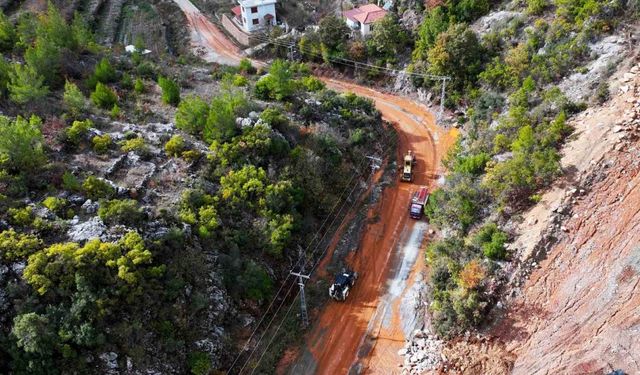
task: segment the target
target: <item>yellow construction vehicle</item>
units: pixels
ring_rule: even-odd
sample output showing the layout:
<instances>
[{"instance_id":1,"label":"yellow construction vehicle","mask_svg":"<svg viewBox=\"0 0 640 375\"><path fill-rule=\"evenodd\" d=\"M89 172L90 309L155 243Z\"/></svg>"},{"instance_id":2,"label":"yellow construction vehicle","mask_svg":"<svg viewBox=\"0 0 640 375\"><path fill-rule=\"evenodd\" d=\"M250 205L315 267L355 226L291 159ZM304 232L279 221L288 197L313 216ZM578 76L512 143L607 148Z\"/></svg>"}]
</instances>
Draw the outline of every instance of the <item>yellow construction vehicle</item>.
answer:
<instances>
[{"instance_id":1,"label":"yellow construction vehicle","mask_svg":"<svg viewBox=\"0 0 640 375\"><path fill-rule=\"evenodd\" d=\"M408 150L404 157L403 173L402 174L401 179L402 181L411 182L413 181L413 167L416 163L415 155L413 154L412 150Z\"/></svg>"}]
</instances>

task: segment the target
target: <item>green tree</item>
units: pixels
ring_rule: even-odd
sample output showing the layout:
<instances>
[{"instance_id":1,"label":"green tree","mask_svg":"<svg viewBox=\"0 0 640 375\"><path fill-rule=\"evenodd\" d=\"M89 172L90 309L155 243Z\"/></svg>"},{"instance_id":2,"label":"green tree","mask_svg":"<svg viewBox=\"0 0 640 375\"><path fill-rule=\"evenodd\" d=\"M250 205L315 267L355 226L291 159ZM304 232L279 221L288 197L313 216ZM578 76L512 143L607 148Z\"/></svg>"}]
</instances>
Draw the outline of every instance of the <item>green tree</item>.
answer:
<instances>
[{"instance_id":1,"label":"green tree","mask_svg":"<svg viewBox=\"0 0 640 375\"><path fill-rule=\"evenodd\" d=\"M439 34L447 30L449 24L448 15L446 12L445 7L441 6L437 6L429 11L418 31L418 37L416 40L416 46L413 55L414 60L426 60L428 52L434 44Z\"/></svg>"},{"instance_id":2,"label":"green tree","mask_svg":"<svg viewBox=\"0 0 640 375\"><path fill-rule=\"evenodd\" d=\"M117 96L115 92L110 88L102 83L98 82L96 86L95 91L91 93L90 97L93 103L100 108L108 110L113 108L113 107L117 102Z\"/></svg>"},{"instance_id":3,"label":"green tree","mask_svg":"<svg viewBox=\"0 0 640 375\"><path fill-rule=\"evenodd\" d=\"M2 58L0 58L0 98L4 97L7 93L8 88L7 87L10 81L10 75L11 65Z\"/></svg>"},{"instance_id":4,"label":"green tree","mask_svg":"<svg viewBox=\"0 0 640 375\"><path fill-rule=\"evenodd\" d=\"M484 56L483 48L476 35L469 27L463 24L452 24L446 31L438 36L434 45L428 52L429 73L436 75L442 75L451 77L453 86L456 90L462 90L468 85L474 84L481 70Z\"/></svg>"},{"instance_id":5,"label":"green tree","mask_svg":"<svg viewBox=\"0 0 640 375\"><path fill-rule=\"evenodd\" d=\"M16 63L12 65L13 69L9 73L10 81L8 85L11 100L18 104L26 104L40 99L47 95L49 91L48 87L44 85L44 79L31 65L22 65Z\"/></svg>"},{"instance_id":6,"label":"green tree","mask_svg":"<svg viewBox=\"0 0 640 375\"><path fill-rule=\"evenodd\" d=\"M264 99L284 100L289 98L293 95L295 88L295 83L293 79L293 72L289 63L278 59L272 64L268 75L263 77L257 82L255 90L258 97Z\"/></svg>"},{"instance_id":7,"label":"green tree","mask_svg":"<svg viewBox=\"0 0 640 375\"><path fill-rule=\"evenodd\" d=\"M170 79L160 76L158 79L158 83L162 90L162 100L165 104L169 104L173 106L177 106L180 102L180 91L179 87L176 82Z\"/></svg>"},{"instance_id":8,"label":"green tree","mask_svg":"<svg viewBox=\"0 0 640 375\"><path fill-rule=\"evenodd\" d=\"M64 103L68 111L75 117L79 116L81 114L86 110L87 104L86 99L75 83L67 80L65 84L63 98Z\"/></svg>"},{"instance_id":9,"label":"green tree","mask_svg":"<svg viewBox=\"0 0 640 375\"><path fill-rule=\"evenodd\" d=\"M108 58L104 56L96 66L93 75L89 79L88 83L89 87L94 88L96 87L98 83L103 83L103 84L115 82L117 78L117 72L112 66Z\"/></svg>"},{"instance_id":10,"label":"green tree","mask_svg":"<svg viewBox=\"0 0 640 375\"><path fill-rule=\"evenodd\" d=\"M38 37L33 45L29 46L25 52L24 56L26 64L34 68L44 79L47 84L52 87L58 87L61 83L61 78L60 74L62 59L62 52L59 46L57 46L49 39L41 37Z\"/></svg>"},{"instance_id":11,"label":"green tree","mask_svg":"<svg viewBox=\"0 0 640 375\"><path fill-rule=\"evenodd\" d=\"M220 179L220 183L221 187L220 192L222 199L233 205L243 205L254 208L257 202L264 194L267 184L267 177L266 173L262 168L258 168L252 165L246 165L238 171L231 171Z\"/></svg>"},{"instance_id":12,"label":"green tree","mask_svg":"<svg viewBox=\"0 0 640 375\"><path fill-rule=\"evenodd\" d=\"M398 22L397 18L390 14L389 14L382 19L376 22L376 25L371 34L368 44L371 56L372 55L394 60L405 48L408 41L408 36L405 30Z\"/></svg>"},{"instance_id":13,"label":"green tree","mask_svg":"<svg viewBox=\"0 0 640 375\"><path fill-rule=\"evenodd\" d=\"M209 113L203 135L205 141L210 142L215 140L222 141L230 140L233 136L237 134L238 129L235 122L237 116L243 113L247 110L249 103L242 91L234 88L230 84L225 83L219 95L213 98L210 107Z\"/></svg>"},{"instance_id":14,"label":"green tree","mask_svg":"<svg viewBox=\"0 0 640 375\"><path fill-rule=\"evenodd\" d=\"M43 137L41 131L42 123L40 117L32 116L28 121L19 115L13 122L10 118L4 116L0 116L0 165L14 173L32 173L38 170L46 161L43 145Z\"/></svg>"},{"instance_id":15,"label":"green tree","mask_svg":"<svg viewBox=\"0 0 640 375\"><path fill-rule=\"evenodd\" d=\"M11 331L12 335L17 339L17 345L26 352L43 355L47 355L52 352L56 341L56 337L55 332L47 316L42 315L33 312L15 316L13 323L13 327Z\"/></svg>"},{"instance_id":16,"label":"green tree","mask_svg":"<svg viewBox=\"0 0 640 375\"><path fill-rule=\"evenodd\" d=\"M331 15L323 18L320 22L318 32L323 51L323 55L325 62L329 62L328 58L334 56L345 54L348 39L350 31L343 19Z\"/></svg>"},{"instance_id":17,"label":"green tree","mask_svg":"<svg viewBox=\"0 0 640 375\"><path fill-rule=\"evenodd\" d=\"M206 125L209 112L209 105L204 100L197 96L193 95L189 95L182 100L178 106L175 117L176 126L180 129L188 133L195 135L201 134Z\"/></svg>"},{"instance_id":18,"label":"green tree","mask_svg":"<svg viewBox=\"0 0 640 375\"><path fill-rule=\"evenodd\" d=\"M78 48L86 50L95 50L95 39L90 27L86 19L80 13L76 11L73 18L71 26L71 30L73 37L73 39L76 44Z\"/></svg>"},{"instance_id":19,"label":"green tree","mask_svg":"<svg viewBox=\"0 0 640 375\"><path fill-rule=\"evenodd\" d=\"M14 47L16 40L16 34L15 27L13 24L0 8L0 52L10 52Z\"/></svg>"}]
</instances>

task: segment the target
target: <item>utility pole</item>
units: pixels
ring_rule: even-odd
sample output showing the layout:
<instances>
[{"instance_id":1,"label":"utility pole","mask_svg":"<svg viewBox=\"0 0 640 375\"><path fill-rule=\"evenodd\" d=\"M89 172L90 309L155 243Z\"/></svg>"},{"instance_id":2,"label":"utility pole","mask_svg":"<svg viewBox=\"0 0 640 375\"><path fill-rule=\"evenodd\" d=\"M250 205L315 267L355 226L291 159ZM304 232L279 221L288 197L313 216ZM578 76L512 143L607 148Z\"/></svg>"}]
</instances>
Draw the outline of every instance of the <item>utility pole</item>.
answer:
<instances>
[{"instance_id":1,"label":"utility pole","mask_svg":"<svg viewBox=\"0 0 640 375\"><path fill-rule=\"evenodd\" d=\"M291 271L290 274L294 276L298 277L298 284L300 287L300 291L301 313L301 317L303 328L307 328L309 324L306 302L304 287L304 279L309 279L309 275L303 275L303 274Z\"/></svg>"},{"instance_id":2,"label":"utility pole","mask_svg":"<svg viewBox=\"0 0 640 375\"><path fill-rule=\"evenodd\" d=\"M442 86L440 102L440 107L438 115L438 121L441 121L442 119L443 114L444 110L445 92L445 90L446 82L447 78L443 78L442 81Z\"/></svg>"},{"instance_id":3,"label":"utility pole","mask_svg":"<svg viewBox=\"0 0 640 375\"><path fill-rule=\"evenodd\" d=\"M293 43L288 46L288 51L289 61L294 61L294 50L295 46Z\"/></svg>"},{"instance_id":4,"label":"utility pole","mask_svg":"<svg viewBox=\"0 0 640 375\"><path fill-rule=\"evenodd\" d=\"M374 156L367 156L365 157L371 160L371 167L370 165L371 170L370 183L372 186L375 172L381 167L382 159ZM370 203L373 203L374 197L373 190L370 195Z\"/></svg>"}]
</instances>

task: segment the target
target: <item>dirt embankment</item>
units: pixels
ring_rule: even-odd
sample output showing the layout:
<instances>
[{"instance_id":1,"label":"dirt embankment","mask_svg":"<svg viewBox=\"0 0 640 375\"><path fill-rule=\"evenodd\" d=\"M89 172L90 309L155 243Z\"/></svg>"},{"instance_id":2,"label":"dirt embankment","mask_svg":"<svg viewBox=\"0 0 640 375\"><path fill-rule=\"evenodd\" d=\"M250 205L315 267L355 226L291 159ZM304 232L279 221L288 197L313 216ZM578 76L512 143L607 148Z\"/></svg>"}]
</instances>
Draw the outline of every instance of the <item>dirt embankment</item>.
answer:
<instances>
[{"instance_id":1,"label":"dirt embankment","mask_svg":"<svg viewBox=\"0 0 640 375\"><path fill-rule=\"evenodd\" d=\"M640 66L626 66L612 80L613 98L605 105L587 110L572 122L576 129L574 137L563 149L562 167L566 175L544 194L541 202L523 215L514 247L521 266L511 279L512 292L503 302L507 307L502 316L486 333L489 340L472 340L453 343L442 352L449 362L443 372L469 374L602 374L619 368L627 374L640 374L640 223Z\"/></svg>"},{"instance_id":2,"label":"dirt embankment","mask_svg":"<svg viewBox=\"0 0 640 375\"><path fill-rule=\"evenodd\" d=\"M622 74L618 87L620 94L601 110L593 111L585 123L606 128L594 145L606 145L600 158L593 161L590 172L568 189L565 203L556 210L569 218L565 222L556 224L557 242L529 277L521 296L517 297L498 331L500 338L506 342L506 348L517 355L513 370L513 374L546 374L553 370L562 373L585 374L621 369L628 374L640 374L640 244L640 105L640 66L634 66L629 73Z\"/></svg>"}]
</instances>

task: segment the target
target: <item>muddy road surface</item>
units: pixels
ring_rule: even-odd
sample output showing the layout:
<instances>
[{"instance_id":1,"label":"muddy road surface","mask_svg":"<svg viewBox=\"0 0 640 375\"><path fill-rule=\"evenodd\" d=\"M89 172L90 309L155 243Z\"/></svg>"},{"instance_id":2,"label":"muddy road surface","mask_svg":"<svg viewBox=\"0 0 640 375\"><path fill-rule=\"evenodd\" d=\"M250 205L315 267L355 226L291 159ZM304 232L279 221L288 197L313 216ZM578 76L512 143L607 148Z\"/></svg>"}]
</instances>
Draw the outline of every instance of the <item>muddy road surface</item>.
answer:
<instances>
[{"instance_id":1,"label":"muddy road surface","mask_svg":"<svg viewBox=\"0 0 640 375\"><path fill-rule=\"evenodd\" d=\"M327 78L325 82L329 88L342 92L350 92L372 99L386 121L392 123L398 136L398 150L397 161L401 166L402 155L411 148L417 156L414 183L397 183L385 189L379 202L367 213L371 223L367 225L358 250L349 256L348 263L360 276L347 301L342 303L330 301L313 323L313 327L306 340L307 344L289 371L298 374L345 374L351 371L377 373L396 373L401 359L397 354L415 325L421 325L421 319L406 308L405 302L413 302L412 295L415 283L419 282L424 266L422 251L428 224L410 219L408 213L410 197L421 186L428 186L431 191L441 173L441 160L455 141L458 132L436 126L433 114L424 106L410 100L351 83ZM188 0L174 0L187 16L194 46L203 58L212 62L235 65L244 57L242 52ZM329 249L326 258L332 257L333 249ZM262 62L254 61L254 65L263 66Z\"/></svg>"}]
</instances>

